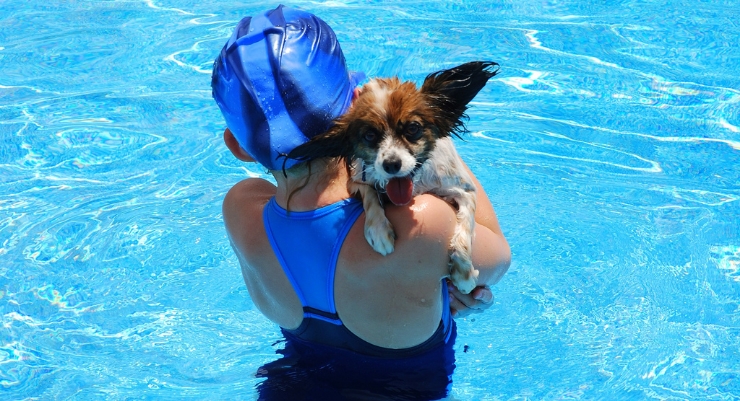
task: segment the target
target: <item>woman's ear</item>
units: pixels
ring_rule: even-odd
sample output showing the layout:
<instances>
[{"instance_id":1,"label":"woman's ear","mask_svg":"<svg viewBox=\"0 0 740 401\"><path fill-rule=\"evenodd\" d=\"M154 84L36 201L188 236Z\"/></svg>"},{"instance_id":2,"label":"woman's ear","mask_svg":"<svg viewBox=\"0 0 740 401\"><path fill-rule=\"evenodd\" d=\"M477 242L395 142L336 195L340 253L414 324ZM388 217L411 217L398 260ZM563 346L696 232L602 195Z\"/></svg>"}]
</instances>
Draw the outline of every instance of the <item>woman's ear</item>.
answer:
<instances>
[{"instance_id":1,"label":"woman's ear","mask_svg":"<svg viewBox=\"0 0 740 401\"><path fill-rule=\"evenodd\" d=\"M255 162L257 161L253 158L241 147L231 131L227 128L226 128L223 135L225 144L234 156L238 159L245 162Z\"/></svg>"},{"instance_id":2,"label":"woman's ear","mask_svg":"<svg viewBox=\"0 0 740 401\"><path fill-rule=\"evenodd\" d=\"M361 92L361 88L359 87L355 87L353 91L352 100L351 98L350 110L358 98Z\"/></svg>"}]
</instances>

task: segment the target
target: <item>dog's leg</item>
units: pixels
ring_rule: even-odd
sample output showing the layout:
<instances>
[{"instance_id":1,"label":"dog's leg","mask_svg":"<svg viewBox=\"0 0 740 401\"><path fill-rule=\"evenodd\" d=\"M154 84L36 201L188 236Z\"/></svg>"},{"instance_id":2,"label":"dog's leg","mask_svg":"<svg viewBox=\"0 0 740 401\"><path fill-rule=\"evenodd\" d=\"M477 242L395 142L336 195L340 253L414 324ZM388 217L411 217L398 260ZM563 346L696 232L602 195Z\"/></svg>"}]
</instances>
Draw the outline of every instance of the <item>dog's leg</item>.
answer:
<instances>
[{"instance_id":1,"label":"dog's leg","mask_svg":"<svg viewBox=\"0 0 740 401\"><path fill-rule=\"evenodd\" d=\"M441 138L437 142L433 155L428 159L419 175L419 184L418 188L420 192L432 192L446 200L447 202L457 206L456 223L455 229L450 242L450 278L460 291L467 294L475 288L478 272L472 264L472 243L475 226L476 194L476 188L456 150L450 138Z\"/></svg>"},{"instance_id":2,"label":"dog's leg","mask_svg":"<svg viewBox=\"0 0 740 401\"><path fill-rule=\"evenodd\" d=\"M394 230L390 222L386 216L384 210L379 201L377 192L372 186L351 181L350 180L349 187L351 193L359 193L362 199L365 212L365 219L364 234L367 241L374 250L384 256L393 252L395 239L396 238Z\"/></svg>"},{"instance_id":3,"label":"dog's leg","mask_svg":"<svg viewBox=\"0 0 740 401\"><path fill-rule=\"evenodd\" d=\"M469 293L476 287L476 281L479 272L475 269L472 263L472 243L475 224L474 218L476 205L476 193L473 191L467 191L461 190L459 194L449 198L458 204L457 223L450 244L452 251L450 257L451 261L450 278L458 289L465 294Z\"/></svg>"}]
</instances>

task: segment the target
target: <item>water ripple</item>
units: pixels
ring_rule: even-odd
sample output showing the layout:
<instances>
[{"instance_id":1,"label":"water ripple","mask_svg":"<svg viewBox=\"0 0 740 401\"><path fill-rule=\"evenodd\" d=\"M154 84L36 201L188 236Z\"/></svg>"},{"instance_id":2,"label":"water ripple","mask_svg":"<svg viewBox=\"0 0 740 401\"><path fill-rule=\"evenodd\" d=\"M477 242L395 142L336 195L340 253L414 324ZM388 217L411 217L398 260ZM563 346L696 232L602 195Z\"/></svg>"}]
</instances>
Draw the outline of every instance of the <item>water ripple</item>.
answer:
<instances>
[{"instance_id":1,"label":"water ripple","mask_svg":"<svg viewBox=\"0 0 740 401\"><path fill-rule=\"evenodd\" d=\"M740 141L712 138L684 136L679 137L673 136L662 136L647 134L632 132L627 132L596 126L592 126L574 121L570 120L557 119L540 116L524 113L518 113L517 115L522 118L534 120L548 121L552 121L576 127L596 130L606 132L613 134L634 136L662 142L693 142L697 143L708 142L716 142L725 144L736 150L740 151Z\"/></svg>"},{"instance_id":2,"label":"water ripple","mask_svg":"<svg viewBox=\"0 0 740 401\"><path fill-rule=\"evenodd\" d=\"M725 277L733 281L740 282L740 246L723 246L721 247L712 247L711 252L717 260L717 266Z\"/></svg>"}]
</instances>

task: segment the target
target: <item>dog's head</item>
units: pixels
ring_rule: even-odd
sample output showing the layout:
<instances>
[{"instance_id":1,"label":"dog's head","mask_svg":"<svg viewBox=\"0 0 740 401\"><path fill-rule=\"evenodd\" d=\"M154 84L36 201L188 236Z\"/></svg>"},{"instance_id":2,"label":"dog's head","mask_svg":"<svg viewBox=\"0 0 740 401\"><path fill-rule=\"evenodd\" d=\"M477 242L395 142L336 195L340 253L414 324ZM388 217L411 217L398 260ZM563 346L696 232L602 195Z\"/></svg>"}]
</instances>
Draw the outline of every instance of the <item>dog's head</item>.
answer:
<instances>
[{"instance_id":1,"label":"dog's head","mask_svg":"<svg viewBox=\"0 0 740 401\"><path fill-rule=\"evenodd\" d=\"M477 61L433 73L427 76L420 90L411 82L402 82L396 78L372 80L363 86L360 94L349 111L337 119L333 127L290 152L287 157L302 160L308 160L324 157L341 157L348 161L359 159L363 161L368 180L378 182L383 186L392 178L406 177L412 174L416 168L426 161L434 147L436 139L461 133L464 129L465 112L468 104L497 72L497 63Z\"/></svg>"}]
</instances>

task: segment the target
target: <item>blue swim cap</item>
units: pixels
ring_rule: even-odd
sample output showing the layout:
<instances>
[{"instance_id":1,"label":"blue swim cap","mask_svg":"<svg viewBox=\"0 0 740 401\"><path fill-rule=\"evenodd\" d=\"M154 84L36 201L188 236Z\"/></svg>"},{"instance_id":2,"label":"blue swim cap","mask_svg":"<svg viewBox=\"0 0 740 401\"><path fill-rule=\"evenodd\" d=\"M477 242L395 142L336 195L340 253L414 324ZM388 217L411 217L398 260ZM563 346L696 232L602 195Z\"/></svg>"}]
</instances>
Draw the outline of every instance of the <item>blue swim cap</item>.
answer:
<instances>
[{"instance_id":1,"label":"blue swim cap","mask_svg":"<svg viewBox=\"0 0 740 401\"><path fill-rule=\"evenodd\" d=\"M291 167L299 161L282 157L298 146L331 127L332 121L347 110L351 102L353 90L365 77L363 73L349 73L346 68L345 59L334 32L324 21L309 13L280 5L274 10L242 19L214 63L212 77L212 93L231 131L243 149L262 165L272 170Z\"/></svg>"}]
</instances>

